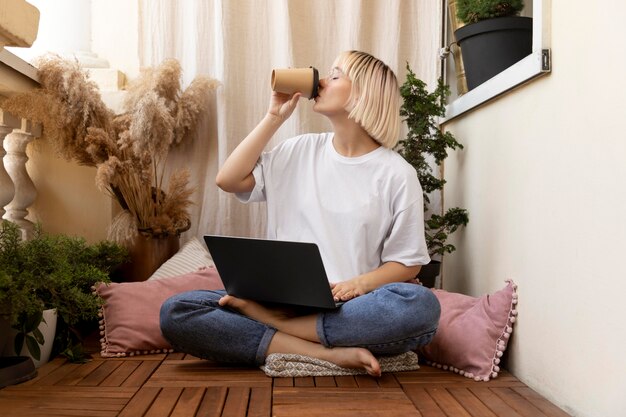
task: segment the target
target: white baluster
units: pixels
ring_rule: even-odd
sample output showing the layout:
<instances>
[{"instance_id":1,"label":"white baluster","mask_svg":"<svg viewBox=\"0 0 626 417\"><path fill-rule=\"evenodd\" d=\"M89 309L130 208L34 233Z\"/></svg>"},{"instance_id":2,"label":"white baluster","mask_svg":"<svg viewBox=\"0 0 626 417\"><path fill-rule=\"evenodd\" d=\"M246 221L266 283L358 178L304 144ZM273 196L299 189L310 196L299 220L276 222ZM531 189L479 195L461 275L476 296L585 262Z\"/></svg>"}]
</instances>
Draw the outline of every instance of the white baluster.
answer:
<instances>
[{"instance_id":1,"label":"white baluster","mask_svg":"<svg viewBox=\"0 0 626 417\"><path fill-rule=\"evenodd\" d=\"M28 209L36 199L37 191L32 180L27 172L26 165L28 158L26 151L27 146L35 137L33 129L30 122L23 120L22 127L20 130L15 130L5 137L5 148L7 153L4 157L4 163L7 171L15 187L15 195L12 201L5 207L6 211L5 218L17 224L22 229L22 238L27 239L31 237L34 229L34 225L31 221L24 219L28 214Z\"/></svg>"},{"instance_id":2,"label":"white baluster","mask_svg":"<svg viewBox=\"0 0 626 417\"><path fill-rule=\"evenodd\" d=\"M5 212L4 207L13 200L15 193L15 188L12 180L5 168L3 160L6 153L4 146L4 141L6 136L13 131L14 128L20 127L21 121L18 119L0 109L0 219L4 216Z\"/></svg>"}]
</instances>

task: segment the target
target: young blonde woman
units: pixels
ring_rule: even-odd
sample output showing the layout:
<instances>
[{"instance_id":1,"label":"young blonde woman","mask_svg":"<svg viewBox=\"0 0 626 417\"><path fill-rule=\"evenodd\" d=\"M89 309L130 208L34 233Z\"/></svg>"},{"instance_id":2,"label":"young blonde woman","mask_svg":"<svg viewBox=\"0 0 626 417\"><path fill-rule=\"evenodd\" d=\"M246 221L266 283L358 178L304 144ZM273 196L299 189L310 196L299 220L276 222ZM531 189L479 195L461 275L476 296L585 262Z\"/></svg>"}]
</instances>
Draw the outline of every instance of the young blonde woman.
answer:
<instances>
[{"instance_id":1,"label":"young blonde woman","mask_svg":"<svg viewBox=\"0 0 626 417\"><path fill-rule=\"evenodd\" d=\"M272 136L296 108L301 94L288 95L273 92L266 116L230 155L217 175L216 182L222 190L234 193L242 202L267 201L267 237L271 239L312 242L319 246L334 298L345 302L339 309L295 317L253 301L238 299L219 291L195 291L178 295L166 301L161 310L161 331L175 348L201 358L261 365L271 353L295 353L323 359L344 367L365 369L370 375L379 376L381 371L377 356L400 354L428 343L436 332L440 311L438 301L427 288L408 283L429 260L424 236L422 191L414 169L393 150L399 136L399 87L393 71L381 61L364 52L350 51L339 54L327 78L321 79L313 110L329 119L333 129L330 133L306 134L287 140L268 152L265 148Z\"/></svg>"}]
</instances>

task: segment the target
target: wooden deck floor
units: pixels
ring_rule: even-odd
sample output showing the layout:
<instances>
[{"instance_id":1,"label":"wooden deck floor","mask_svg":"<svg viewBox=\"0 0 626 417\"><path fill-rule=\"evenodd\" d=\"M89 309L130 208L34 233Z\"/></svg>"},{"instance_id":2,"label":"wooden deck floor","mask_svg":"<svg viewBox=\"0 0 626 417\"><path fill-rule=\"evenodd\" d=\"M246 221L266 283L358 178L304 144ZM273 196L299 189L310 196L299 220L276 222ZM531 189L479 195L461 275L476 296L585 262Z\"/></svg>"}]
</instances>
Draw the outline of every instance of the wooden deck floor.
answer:
<instances>
[{"instance_id":1,"label":"wooden deck floor","mask_svg":"<svg viewBox=\"0 0 626 417\"><path fill-rule=\"evenodd\" d=\"M59 357L40 368L38 377L25 383L0 390L0 416L8 417L61 416L126 416L131 417L152 416L156 417L175 416L333 416L401 416L446 417L485 416L564 417L565 413L506 372L490 382L476 382L448 372L426 366L416 371L385 374L379 379L368 377L269 378L257 368L225 367L182 354L168 354L159 354L120 359L103 359L96 355L92 361L85 364L72 364Z\"/></svg>"}]
</instances>

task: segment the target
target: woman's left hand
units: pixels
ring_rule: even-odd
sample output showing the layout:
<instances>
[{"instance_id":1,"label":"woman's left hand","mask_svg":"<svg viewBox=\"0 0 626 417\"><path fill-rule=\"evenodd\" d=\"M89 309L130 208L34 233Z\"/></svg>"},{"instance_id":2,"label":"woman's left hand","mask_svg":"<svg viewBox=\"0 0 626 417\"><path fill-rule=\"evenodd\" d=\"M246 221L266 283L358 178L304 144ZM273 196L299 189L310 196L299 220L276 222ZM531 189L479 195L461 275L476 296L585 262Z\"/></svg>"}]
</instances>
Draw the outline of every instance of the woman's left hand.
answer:
<instances>
[{"instance_id":1,"label":"woman's left hand","mask_svg":"<svg viewBox=\"0 0 626 417\"><path fill-rule=\"evenodd\" d=\"M365 294L367 292L362 284L361 280L357 277L347 281L336 283L330 283L333 296L336 301L347 301L349 300Z\"/></svg>"}]
</instances>

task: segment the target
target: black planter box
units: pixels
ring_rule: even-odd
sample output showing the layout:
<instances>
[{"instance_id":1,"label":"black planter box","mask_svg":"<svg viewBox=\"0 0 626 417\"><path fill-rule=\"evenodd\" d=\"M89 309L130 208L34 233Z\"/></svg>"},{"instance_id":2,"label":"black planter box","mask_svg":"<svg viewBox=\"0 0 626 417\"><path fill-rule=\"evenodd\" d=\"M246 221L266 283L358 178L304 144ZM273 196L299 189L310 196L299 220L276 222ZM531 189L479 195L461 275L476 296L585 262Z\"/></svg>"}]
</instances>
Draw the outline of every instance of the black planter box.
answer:
<instances>
[{"instance_id":1,"label":"black planter box","mask_svg":"<svg viewBox=\"0 0 626 417\"><path fill-rule=\"evenodd\" d=\"M485 20L464 26L455 31L455 38L461 49L468 89L471 90L532 53L532 18L526 17L513 16Z\"/></svg>"},{"instance_id":2,"label":"black planter box","mask_svg":"<svg viewBox=\"0 0 626 417\"><path fill-rule=\"evenodd\" d=\"M31 358L23 356L12 356L10 357L0 357L0 388L24 382L35 377L38 374Z\"/></svg>"},{"instance_id":3,"label":"black planter box","mask_svg":"<svg viewBox=\"0 0 626 417\"><path fill-rule=\"evenodd\" d=\"M441 262L432 260L429 264L423 265L418 274L417 277L424 287L432 288L435 286L436 278L440 275Z\"/></svg>"}]
</instances>

